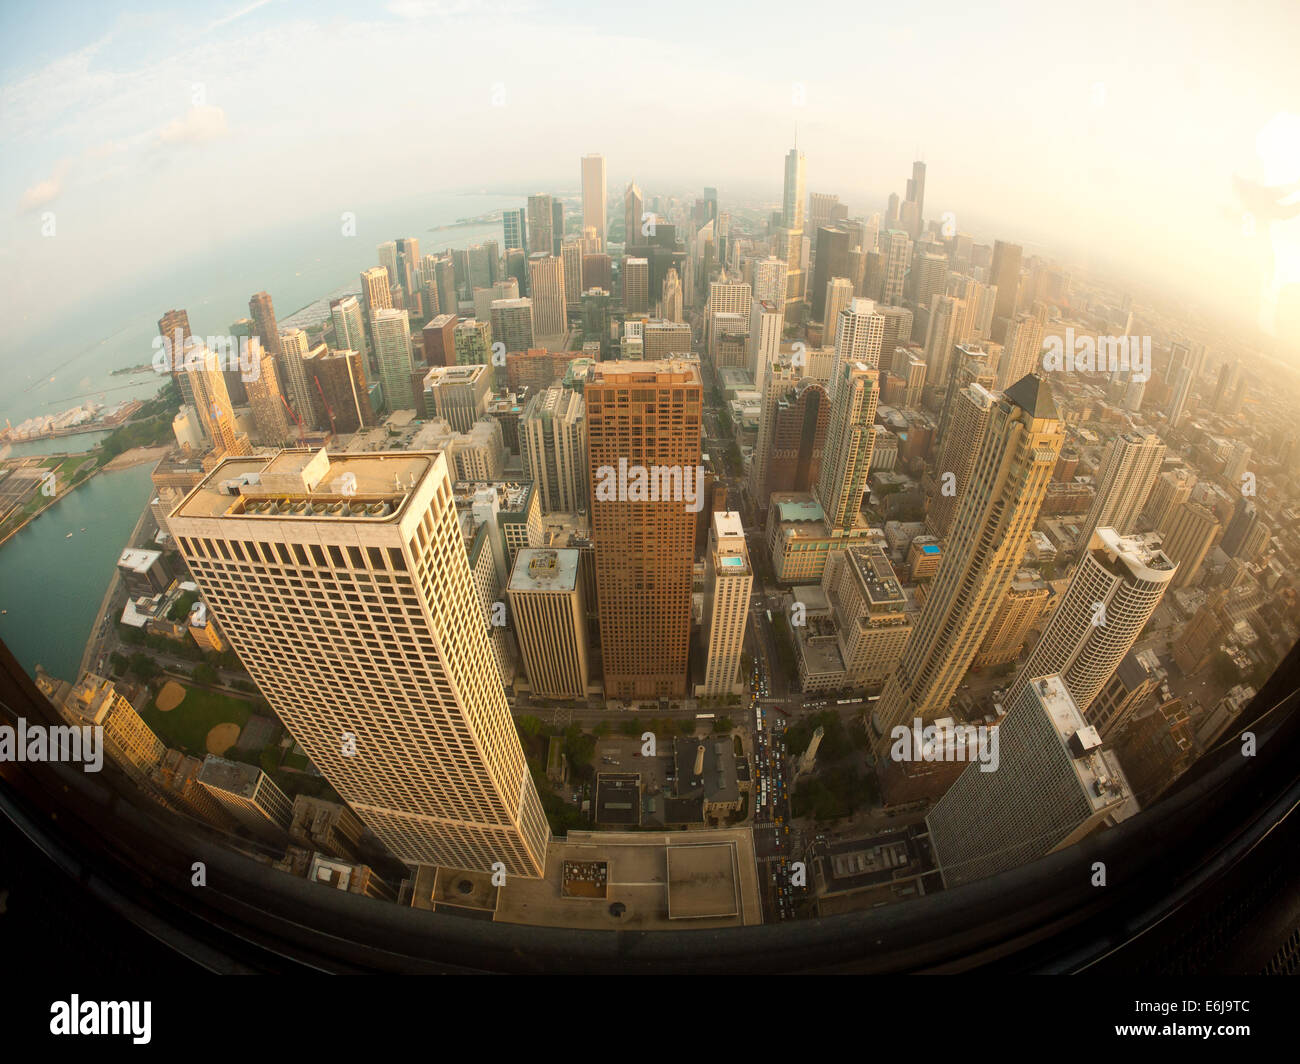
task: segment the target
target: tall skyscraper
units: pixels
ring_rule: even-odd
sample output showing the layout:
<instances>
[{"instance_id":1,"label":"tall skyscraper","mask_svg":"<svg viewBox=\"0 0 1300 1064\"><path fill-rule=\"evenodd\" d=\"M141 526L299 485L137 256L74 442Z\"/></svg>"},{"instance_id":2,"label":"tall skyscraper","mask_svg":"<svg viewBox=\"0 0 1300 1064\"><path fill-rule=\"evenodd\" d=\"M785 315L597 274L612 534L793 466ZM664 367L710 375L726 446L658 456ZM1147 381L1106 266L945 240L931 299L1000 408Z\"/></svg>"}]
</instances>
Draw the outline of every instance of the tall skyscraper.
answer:
<instances>
[{"instance_id":1,"label":"tall skyscraper","mask_svg":"<svg viewBox=\"0 0 1300 1064\"><path fill-rule=\"evenodd\" d=\"M1173 508L1188 500L1192 489L1196 483L1196 476L1187 468L1179 468L1162 473L1156 480L1146 507L1146 517L1155 529L1163 528L1168 517Z\"/></svg>"},{"instance_id":2,"label":"tall skyscraper","mask_svg":"<svg viewBox=\"0 0 1300 1064\"><path fill-rule=\"evenodd\" d=\"M877 705L876 726L887 747L890 728L920 718L927 722L944 715L1020 565L1064 439L1063 426L1046 380L1031 374L1009 388L994 406L935 579L918 623L897 670L892 675Z\"/></svg>"},{"instance_id":3,"label":"tall skyscraper","mask_svg":"<svg viewBox=\"0 0 1300 1064\"><path fill-rule=\"evenodd\" d=\"M868 299L854 298L840 314L839 324L835 334L834 353L830 378L830 393L833 398L842 376L842 367L849 362L862 363L872 370L880 368L881 350L886 320L876 309L875 303Z\"/></svg>"},{"instance_id":4,"label":"tall skyscraper","mask_svg":"<svg viewBox=\"0 0 1300 1064\"><path fill-rule=\"evenodd\" d=\"M393 855L404 862L488 871L499 860L509 875L538 876L543 869L549 829L514 728L466 557L445 454L403 452L329 457L323 450L314 455L297 452L223 462L184 500L170 524L190 571L257 687L316 768ZM293 586L303 582L318 590L306 597ZM244 485L231 495L229 482L242 479Z\"/></svg>"},{"instance_id":5,"label":"tall skyscraper","mask_svg":"<svg viewBox=\"0 0 1300 1064\"><path fill-rule=\"evenodd\" d=\"M902 230L892 229L881 235L881 251L885 253L883 288L883 304L897 306L902 304L907 272L911 265L913 242L908 233Z\"/></svg>"},{"instance_id":6,"label":"tall skyscraper","mask_svg":"<svg viewBox=\"0 0 1300 1064\"><path fill-rule=\"evenodd\" d=\"M949 430L943 435L942 446L936 466L937 492L931 500L925 521L928 533L941 539L946 537L970 480L971 472L980 449L996 397L976 382L959 390L955 397Z\"/></svg>"},{"instance_id":7,"label":"tall skyscraper","mask_svg":"<svg viewBox=\"0 0 1300 1064\"><path fill-rule=\"evenodd\" d=\"M349 350L358 352L362 356L363 364L369 363L369 345L365 332L362 309L357 297L351 295L331 301L331 317L335 332L335 350Z\"/></svg>"},{"instance_id":8,"label":"tall skyscraper","mask_svg":"<svg viewBox=\"0 0 1300 1064\"><path fill-rule=\"evenodd\" d=\"M1061 601L1007 694L1006 705L1012 705L1035 678L1049 673L1058 674L1075 702L1085 713L1136 641L1172 582L1177 567L1162 550L1159 535L1128 537L1107 526L1096 529Z\"/></svg>"},{"instance_id":9,"label":"tall skyscraper","mask_svg":"<svg viewBox=\"0 0 1300 1064\"><path fill-rule=\"evenodd\" d=\"M861 521L860 510L867 483L875 437L874 423L879 394L875 368L860 360L837 363L838 382L833 382L830 421L826 446L823 454L816 494L832 533L845 533L853 530Z\"/></svg>"},{"instance_id":10,"label":"tall skyscraper","mask_svg":"<svg viewBox=\"0 0 1300 1064\"><path fill-rule=\"evenodd\" d=\"M1039 369L1043 345L1044 325L1035 315L1019 314L1011 321L1004 336L1003 346L997 369L996 389L1003 390L1026 374L1035 372Z\"/></svg>"},{"instance_id":11,"label":"tall skyscraper","mask_svg":"<svg viewBox=\"0 0 1300 1064\"><path fill-rule=\"evenodd\" d=\"M372 314L372 328L375 352L385 403L390 411L416 408L411 376L415 369L412 354L408 311L381 308Z\"/></svg>"},{"instance_id":12,"label":"tall skyscraper","mask_svg":"<svg viewBox=\"0 0 1300 1064\"><path fill-rule=\"evenodd\" d=\"M1099 735L1087 723L1059 676L1036 677L1008 707L1007 715L998 724L999 761L995 771L982 771L982 764L969 764L926 818L933 853L945 886L952 888L1029 862L1078 842L1133 797L1114 752L1102 749Z\"/></svg>"},{"instance_id":13,"label":"tall skyscraper","mask_svg":"<svg viewBox=\"0 0 1300 1064\"><path fill-rule=\"evenodd\" d=\"M567 336L566 293L562 258L547 253L535 252L529 256L529 290L533 305L533 323L535 336L539 342L552 342L560 341Z\"/></svg>"},{"instance_id":14,"label":"tall skyscraper","mask_svg":"<svg viewBox=\"0 0 1300 1064\"><path fill-rule=\"evenodd\" d=\"M372 317L379 310L392 308L391 288L388 281L388 274L385 267L379 266L362 271L360 276L362 297L368 314Z\"/></svg>"},{"instance_id":15,"label":"tall skyscraper","mask_svg":"<svg viewBox=\"0 0 1300 1064\"><path fill-rule=\"evenodd\" d=\"M686 692L696 514L702 503L701 444L702 384L696 363L671 361L649 362L619 361L593 365L584 392L587 412L591 527L595 545L601 640L607 698L679 697ZM654 491L632 490L654 477Z\"/></svg>"},{"instance_id":16,"label":"tall skyscraper","mask_svg":"<svg viewBox=\"0 0 1300 1064\"><path fill-rule=\"evenodd\" d=\"M1006 324L1014 318L1017 306L1023 249L1018 245L1002 241L995 241L990 270L989 282L998 288L994 306L994 340L1000 342L1004 341ZM1005 319L1000 327L997 319Z\"/></svg>"},{"instance_id":17,"label":"tall skyscraper","mask_svg":"<svg viewBox=\"0 0 1300 1064\"><path fill-rule=\"evenodd\" d=\"M667 321L680 323L684 321L683 310L683 294L682 287L676 268L670 268L665 276L663 284L660 311L662 317Z\"/></svg>"},{"instance_id":18,"label":"tall skyscraper","mask_svg":"<svg viewBox=\"0 0 1300 1064\"><path fill-rule=\"evenodd\" d=\"M607 240L606 160L602 154L589 154L583 156L581 162L583 228L593 227L600 242L600 250L604 250Z\"/></svg>"},{"instance_id":19,"label":"tall skyscraper","mask_svg":"<svg viewBox=\"0 0 1300 1064\"><path fill-rule=\"evenodd\" d=\"M554 214L552 197L546 193L528 196L527 205L527 226L528 248L530 256L540 253L547 255L553 254L555 239Z\"/></svg>"},{"instance_id":20,"label":"tall skyscraper","mask_svg":"<svg viewBox=\"0 0 1300 1064\"><path fill-rule=\"evenodd\" d=\"M830 225L822 228L818 233L817 247L813 275L813 285L810 300L814 315L821 315L825 307L826 291L832 277L846 277L849 271L848 255L850 247L850 234L844 226Z\"/></svg>"},{"instance_id":21,"label":"tall skyscraper","mask_svg":"<svg viewBox=\"0 0 1300 1064\"><path fill-rule=\"evenodd\" d=\"M642 217L644 213L644 199L641 189L633 182L629 182L624 195L624 240L625 246L632 246L640 243L643 237L642 230Z\"/></svg>"},{"instance_id":22,"label":"tall skyscraper","mask_svg":"<svg viewBox=\"0 0 1300 1064\"><path fill-rule=\"evenodd\" d=\"M918 232L914 236L914 240L918 234L923 223L926 171L926 164L921 161L914 161L912 167L912 176L908 179L906 187L906 202L915 204Z\"/></svg>"},{"instance_id":23,"label":"tall skyscraper","mask_svg":"<svg viewBox=\"0 0 1300 1064\"><path fill-rule=\"evenodd\" d=\"M491 337L505 344L507 352L527 351L534 346L534 327L532 301L526 298L492 300L490 308Z\"/></svg>"},{"instance_id":24,"label":"tall skyscraper","mask_svg":"<svg viewBox=\"0 0 1300 1064\"><path fill-rule=\"evenodd\" d=\"M1175 370L1172 388L1172 397L1170 403L1168 415L1168 423L1171 428L1176 428L1181 422L1185 412L1193 380L1192 371L1188 366L1184 365Z\"/></svg>"},{"instance_id":25,"label":"tall skyscraper","mask_svg":"<svg viewBox=\"0 0 1300 1064\"><path fill-rule=\"evenodd\" d=\"M761 389L768 366L777 358L783 333L784 305L751 300L747 360L747 368L753 381Z\"/></svg>"},{"instance_id":26,"label":"tall skyscraper","mask_svg":"<svg viewBox=\"0 0 1300 1064\"><path fill-rule=\"evenodd\" d=\"M1112 528L1123 537L1134 530L1139 515L1146 505L1167 450L1160 438L1154 434L1143 436L1137 433L1124 433L1114 440L1098 475L1093 505L1081 528L1078 544L1082 548L1088 545L1094 530L1104 527Z\"/></svg>"},{"instance_id":27,"label":"tall skyscraper","mask_svg":"<svg viewBox=\"0 0 1300 1064\"><path fill-rule=\"evenodd\" d=\"M159 334L165 342L163 349L168 355L172 379L176 383L183 405L195 406L195 400L187 373L183 368L176 368L177 364L184 365L184 353L191 334L187 311L174 309L166 312L158 323Z\"/></svg>"},{"instance_id":28,"label":"tall skyscraper","mask_svg":"<svg viewBox=\"0 0 1300 1064\"><path fill-rule=\"evenodd\" d=\"M1158 529L1161 534L1166 555L1179 566L1173 584L1174 588L1188 586L1196 576L1221 525L1212 510L1198 503L1187 501L1171 509Z\"/></svg>"},{"instance_id":29,"label":"tall skyscraper","mask_svg":"<svg viewBox=\"0 0 1300 1064\"><path fill-rule=\"evenodd\" d=\"M830 346L835 344L841 319L841 312L845 310L854 298L854 285L848 277L832 277L826 287L822 317L825 327L824 342Z\"/></svg>"},{"instance_id":30,"label":"tall skyscraper","mask_svg":"<svg viewBox=\"0 0 1300 1064\"><path fill-rule=\"evenodd\" d=\"M1230 557L1240 556L1252 530L1260 524L1260 516L1254 500L1242 496L1237 500L1232 518L1229 521L1219 546Z\"/></svg>"},{"instance_id":31,"label":"tall skyscraper","mask_svg":"<svg viewBox=\"0 0 1300 1064\"><path fill-rule=\"evenodd\" d=\"M283 331L279 337L281 354L279 360L282 382L292 406L306 428L315 428L310 385L304 361L309 351L308 337L302 329L290 328Z\"/></svg>"},{"instance_id":32,"label":"tall skyscraper","mask_svg":"<svg viewBox=\"0 0 1300 1064\"><path fill-rule=\"evenodd\" d=\"M534 394L527 403L519 425L519 442L524 468L536 485L542 512L572 513L586 508L588 503L587 434L583 393L556 384Z\"/></svg>"},{"instance_id":33,"label":"tall skyscraper","mask_svg":"<svg viewBox=\"0 0 1300 1064\"><path fill-rule=\"evenodd\" d=\"M581 241L566 239L562 245L561 252L562 266L565 280L566 312L579 310L581 303L581 296L585 288L583 277L583 253Z\"/></svg>"},{"instance_id":34,"label":"tall skyscraper","mask_svg":"<svg viewBox=\"0 0 1300 1064\"><path fill-rule=\"evenodd\" d=\"M254 324L257 335L265 349L276 355L281 353L280 333L278 329L271 296L264 291L253 295L249 301L250 316Z\"/></svg>"},{"instance_id":35,"label":"tall skyscraper","mask_svg":"<svg viewBox=\"0 0 1300 1064\"><path fill-rule=\"evenodd\" d=\"M792 148L787 154L785 160L783 197L782 206L782 225L785 229L802 231L804 227L805 177L805 156L796 148Z\"/></svg>"},{"instance_id":36,"label":"tall skyscraper","mask_svg":"<svg viewBox=\"0 0 1300 1064\"><path fill-rule=\"evenodd\" d=\"M624 259L622 274L624 307L627 314L643 314L649 312L649 297L650 271L648 258L629 257Z\"/></svg>"},{"instance_id":37,"label":"tall skyscraper","mask_svg":"<svg viewBox=\"0 0 1300 1064\"><path fill-rule=\"evenodd\" d=\"M527 221L525 208L515 208L503 210L503 246L507 251L512 249L527 250Z\"/></svg>"},{"instance_id":38,"label":"tall skyscraper","mask_svg":"<svg viewBox=\"0 0 1300 1064\"><path fill-rule=\"evenodd\" d=\"M586 699L589 660L587 642L586 605L580 571L580 551L576 549L524 548L517 553L507 589L513 621L532 696L550 699Z\"/></svg>"},{"instance_id":39,"label":"tall skyscraper","mask_svg":"<svg viewBox=\"0 0 1300 1064\"><path fill-rule=\"evenodd\" d=\"M256 379L248 381L246 387L258 444L281 447L292 438L290 420L283 401L279 373L274 356L261 348L260 341L255 341L257 345L255 357L259 365L259 372Z\"/></svg>"},{"instance_id":40,"label":"tall skyscraper","mask_svg":"<svg viewBox=\"0 0 1300 1064\"><path fill-rule=\"evenodd\" d=\"M699 693L706 697L730 695L737 683L753 578L741 515L736 512L714 512L705 560L706 569L704 610L707 653L703 688Z\"/></svg>"}]
</instances>

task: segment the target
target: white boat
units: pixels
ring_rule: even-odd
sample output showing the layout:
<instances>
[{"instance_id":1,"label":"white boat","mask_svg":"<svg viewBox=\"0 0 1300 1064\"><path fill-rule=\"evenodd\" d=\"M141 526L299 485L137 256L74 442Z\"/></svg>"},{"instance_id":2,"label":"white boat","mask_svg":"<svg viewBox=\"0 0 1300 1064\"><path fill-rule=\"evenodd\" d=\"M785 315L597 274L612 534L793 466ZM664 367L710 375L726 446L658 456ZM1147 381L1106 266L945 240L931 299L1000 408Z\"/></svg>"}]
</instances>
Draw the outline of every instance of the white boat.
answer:
<instances>
[{"instance_id":1,"label":"white boat","mask_svg":"<svg viewBox=\"0 0 1300 1064\"><path fill-rule=\"evenodd\" d=\"M65 537L66 539L70 539L74 537L72 532L68 532Z\"/></svg>"}]
</instances>

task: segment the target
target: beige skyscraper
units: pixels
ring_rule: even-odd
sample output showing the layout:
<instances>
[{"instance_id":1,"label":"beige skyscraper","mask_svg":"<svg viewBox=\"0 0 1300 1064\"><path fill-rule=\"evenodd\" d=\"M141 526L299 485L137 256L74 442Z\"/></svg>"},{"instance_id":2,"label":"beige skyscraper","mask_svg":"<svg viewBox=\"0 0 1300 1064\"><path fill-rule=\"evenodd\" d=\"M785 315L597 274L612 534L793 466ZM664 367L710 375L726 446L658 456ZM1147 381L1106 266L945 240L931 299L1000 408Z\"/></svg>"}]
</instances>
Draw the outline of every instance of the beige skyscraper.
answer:
<instances>
[{"instance_id":1,"label":"beige skyscraper","mask_svg":"<svg viewBox=\"0 0 1300 1064\"><path fill-rule=\"evenodd\" d=\"M529 398L519 424L519 442L524 467L537 487L542 513L572 513L586 508L588 499L587 471L587 432L583 393L555 384Z\"/></svg>"},{"instance_id":2,"label":"beige skyscraper","mask_svg":"<svg viewBox=\"0 0 1300 1064\"><path fill-rule=\"evenodd\" d=\"M235 425L234 412L218 356L193 336L187 343L200 365L186 373L200 420L217 454L241 455L250 453L247 437L237 432ZM192 356L187 351L187 360Z\"/></svg>"},{"instance_id":3,"label":"beige skyscraper","mask_svg":"<svg viewBox=\"0 0 1300 1064\"><path fill-rule=\"evenodd\" d=\"M920 718L927 722L944 715L1020 565L1064 439L1063 427L1047 381L1032 374L1015 383L993 406L986 431L920 619L900 663L876 705L876 728L887 752L890 728Z\"/></svg>"},{"instance_id":4,"label":"beige skyscraper","mask_svg":"<svg viewBox=\"0 0 1300 1064\"><path fill-rule=\"evenodd\" d=\"M1017 573L1006 594L971 665L982 668L1006 664L1017 660L1030 630L1040 621L1053 592L1046 582L1034 570L1023 570Z\"/></svg>"},{"instance_id":5,"label":"beige skyscraper","mask_svg":"<svg viewBox=\"0 0 1300 1064\"><path fill-rule=\"evenodd\" d=\"M1189 500L1171 508L1159 528L1166 555L1179 566L1173 582L1174 587L1188 586L1195 579L1220 527L1220 522L1211 510L1200 504Z\"/></svg>"},{"instance_id":6,"label":"beige skyscraper","mask_svg":"<svg viewBox=\"0 0 1300 1064\"><path fill-rule=\"evenodd\" d=\"M583 228L593 227L600 242L600 250L604 250L607 239L606 164L604 156L600 154L588 154L581 158Z\"/></svg>"},{"instance_id":7,"label":"beige skyscraper","mask_svg":"<svg viewBox=\"0 0 1300 1064\"><path fill-rule=\"evenodd\" d=\"M392 308L391 288L387 269L382 266L370 268L361 272L361 292L365 307L372 317L377 310Z\"/></svg>"},{"instance_id":8,"label":"beige skyscraper","mask_svg":"<svg viewBox=\"0 0 1300 1064\"><path fill-rule=\"evenodd\" d=\"M581 296L585 288L583 280L583 242L575 239L566 239L562 245L561 252L565 283L566 305L566 312L575 310L581 306Z\"/></svg>"},{"instance_id":9,"label":"beige skyscraper","mask_svg":"<svg viewBox=\"0 0 1300 1064\"><path fill-rule=\"evenodd\" d=\"M291 439L290 419L283 401L275 357L258 345L255 357L260 367L256 379L246 382L246 390L252 414L257 442L264 445L281 446Z\"/></svg>"},{"instance_id":10,"label":"beige skyscraper","mask_svg":"<svg viewBox=\"0 0 1300 1064\"><path fill-rule=\"evenodd\" d=\"M737 683L753 578L741 515L736 512L714 512L705 562L706 567L704 612L706 631L707 652L704 684L696 693L706 697L730 695Z\"/></svg>"},{"instance_id":11,"label":"beige skyscraper","mask_svg":"<svg viewBox=\"0 0 1300 1064\"><path fill-rule=\"evenodd\" d=\"M1036 372L1041 364L1044 330L1044 325L1036 316L1021 314L1009 323L997 369L996 388L1001 391L1028 373Z\"/></svg>"},{"instance_id":12,"label":"beige skyscraper","mask_svg":"<svg viewBox=\"0 0 1300 1064\"><path fill-rule=\"evenodd\" d=\"M826 524L834 534L852 531L861 521L861 506L867 483L875 437L874 422L879 393L875 370L864 362L850 361L839 366L840 379L832 394L829 432L822 460L816 495L825 515Z\"/></svg>"},{"instance_id":13,"label":"beige skyscraper","mask_svg":"<svg viewBox=\"0 0 1300 1064\"><path fill-rule=\"evenodd\" d=\"M936 491L931 499L925 520L928 533L941 539L946 537L966 489L996 399L987 389L977 383L960 390L954 400L954 409L949 430L943 438L942 447L936 466Z\"/></svg>"},{"instance_id":14,"label":"beige skyscraper","mask_svg":"<svg viewBox=\"0 0 1300 1064\"><path fill-rule=\"evenodd\" d=\"M783 334L784 303L766 303L755 300L751 302L747 358L747 369L756 386L761 389L767 369L777 358Z\"/></svg>"},{"instance_id":15,"label":"beige skyscraper","mask_svg":"<svg viewBox=\"0 0 1300 1064\"><path fill-rule=\"evenodd\" d=\"M586 606L580 572L580 551L575 549L525 548L518 552L507 589L513 623L532 694L542 698L584 699L587 691L588 653L586 634Z\"/></svg>"},{"instance_id":16,"label":"beige skyscraper","mask_svg":"<svg viewBox=\"0 0 1300 1064\"><path fill-rule=\"evenodd\" d=\"M825 303L822 313L822 320L825 324L826 333L823 341L830 346L834 346L841 319L841 312L847 308L854 297L854 285L848 277L833 277L827 283Z\"/></svg>"},{"instance_id":17,"label":"beige skyscraper","mask_svg":"<svg viewBox=\"0 0 1300 1064\"><path fill-rule=\"evenodd\" d=\"M662 285L661 316L666 320L674 322L684 322L683 309L683 293L680 279L675 268L671 268L667 271Z\"/></svg>"},{"instance_id":18,"label":"beige skyscraper","mask_svg":"<svg viewBox=\"0 0 1300 1064\"><path fill-rule=\"evenodd\" d=\"M282 386L286 392L292 406L306 428L314 428L313 407L307 370L304 360L309 352L309 341L305 332L297 328L288 328L280 333L280 356L278 361Z\"/></svg>"},{"instance_id":19,"label":"beige skyscraper","mask_svg":"<svg viewBox=\"0 0 1300 1064\"><path fill-rule=\"evenodd\" d=\"M1094 530L1104 527L1112 528L1122 536L1134 530L1138 516L1144 508L1165 456L1167 448L1155 433L1145 436L1135 433L1123 433L1114 440L1098 475L1093 505L1081 528L1078 546L1087 546Z\"/></svg>"},{"instance_id":20,"label":"beige skyscraper","mask_svg":"<svg viewBox=\"0 0 1300 1064\"><path fill-rule=\"evenodd\" d=\"M769 302L779 305L784 305L786 298L788 264L785 260L777 257L770 257L753 262L753 298L761 302Z\"/></svg>"},{"instance_id":21,"label":"beige skyscraper","mask_svg":"<svg viewBox=\"0 0 1300 1064\"><path fill-rule=\"evenodd\" d=\"M533 305L534 332L539 344L547 342L555 343L562 342L567 335L566 300L565 280L562 259L545 252L536 252L529 256L529 290Z\"/></svg>"},{"instance_id":22,"label":"beige skyscraper","mask_svg":"<svg viewBox=\"0 0 1300 1064\"><path fill-rule=\"evenodd\" d=\"M593 365L585 389L588 441L591 527L595 544L601 642L607 698L681 697L686 691L696 519L703 502L701 455L702 384L696 361L617 361Z\"/></svg>"},{"instance_id":23,"label":"beige skyscraper","mask_svg":"<svg viewBox=\"0 0 1300 1064\"><path fill-rule=\"evenodd\" d=\"M954 362L953 352L956 345L962 342L961 328L966 309L965 301L949 296L935 296L932 300L925 342L926 378L927 386L946 387Z\"/></svg>"},{"instance_id":24,"label":"beige skyscraper","mask_svg":"<svg viewBox=\"0 0 1300 1064\"><path fill-rule=\"evenodd\" d=\"M787 154L785 159L784 182L782 208L782 224L785 229L802 231L804 227L805 195L805 156L796 148L792 148Z\"/></svg>"},{"instance_id":25,"label":"beige skyscraper","mask_svg":"<svg viewBox=\"0 0 1300 1064\"><path fill-rule=\"evenodd\" d=\"M412 355L408 311L382 308L372 314L372 329L375 355L378 366L385 404L392 411L416 408L411 377L415 369Z\"/></svg>"},{"instance_id":26,"label":"beige skyscraper","mask_svg":"<svg viewBox=\"0 0 1300 1064\"><path fill-rule=\"evenodd\" d=\"M1177 567L1162 550L1160 536L1123 537L1113 528L1101 527L1091 534L1088 546L1058 606L1007 694L1006 704L1011 705L1036 676L1058 673L1076 704L1085 712L1135 643L1170 585Z\"/></svg>"},{"instance_id":27,"label":"beige skyscraper","mask_svg":"<svg viewBox=\"0 0 1300 1064\"><path fill-rule=\"evenodd\" d=\"M1190 493L1196 482L1196 475L1186 468L1179 468L1161 473L1156 479L1145 509L1146 517L1154 528L1159 529L1163 528L1172 510L1190 498Z\"/></svg>"},{"instance_id":28,"label":"beige skyscraper","mask_svg":"<svg viewBox=\"0 0 1300 1064\"><path fill-rule=\"evenodd\" d=\"M842 374L842 367L849 362L861 363L874 372L879 368L885 325L884 316L876 312L876 305L872 300L854 297L840 313L839 326L835 333L834 354L830 377L830 392L833 398Z\"/></svg>"},{"instance_id":29,"label":"beige skyscraper","mask_svg":"<svg viewBox=\"0 0 1300 1064\"><path fill-rule=\"evenodd\" d=\"M540 875L550 832L519 745L468 565L444 454L403 452L330 457L322 450L222 462L176 509L169 521L179 548L220 625L260 690L315 767L393 854L407 864L433 864L486 871L499 861L510 875Z\"/></svg>"},{"instance_id":30,"label":"beige skyscraper","mask_svg":"<svg viewBox=\"0 0 1300 1064\"><path fill-rule=\"evenodd\" d=\"M552 255L555 247L554 216L554 202L551 196L546 194L529 195L527 202L527 243L531 258L535 254Z\"/></svg>"}]
</instances>

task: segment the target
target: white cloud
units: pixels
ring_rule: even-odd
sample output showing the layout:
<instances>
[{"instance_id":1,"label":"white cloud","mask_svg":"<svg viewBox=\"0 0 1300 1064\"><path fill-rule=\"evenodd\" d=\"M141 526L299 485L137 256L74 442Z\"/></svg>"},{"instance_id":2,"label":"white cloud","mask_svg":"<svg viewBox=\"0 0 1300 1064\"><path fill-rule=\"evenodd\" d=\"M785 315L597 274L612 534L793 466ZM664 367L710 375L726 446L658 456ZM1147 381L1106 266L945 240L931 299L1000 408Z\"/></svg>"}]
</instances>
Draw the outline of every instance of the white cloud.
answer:
<instances>
[{"instance_id":1,"label":"white cloud","mask_svg":"<svg viewBox=\"0 0 1300 1064\"><path fill-rule=\"evenodd\" d=\"M20 202L20 209L24 211L31 211L47 205L57 198L61 190L61 183L59 179L52 177L36 183L28 188L24 193Z\"/></svg>"},{"instance_id":2,"label":"white cloud","mask_svg":"<svg viewBox=\"0 0 1300 1064\"><path fill-rule=\"evenodd\" d=\"M159 138L163 144L197 144L221 138L228 134L228 126L224 110L220 107L210 106L192 107L184 118L170 122L159 134Z\"/></svg>"}]
</instances>

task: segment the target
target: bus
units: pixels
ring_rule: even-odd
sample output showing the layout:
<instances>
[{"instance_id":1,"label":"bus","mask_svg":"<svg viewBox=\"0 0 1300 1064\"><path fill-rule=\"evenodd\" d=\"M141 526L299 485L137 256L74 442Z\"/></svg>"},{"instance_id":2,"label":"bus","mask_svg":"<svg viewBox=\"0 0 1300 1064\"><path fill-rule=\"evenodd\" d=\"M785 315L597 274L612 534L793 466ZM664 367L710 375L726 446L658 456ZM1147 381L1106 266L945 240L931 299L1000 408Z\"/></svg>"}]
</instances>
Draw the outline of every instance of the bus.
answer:
<instances>
[{"instance_id":1,"label":"bus","mask_svg":"<svg viewBox=\"0 0 1300 1064\"><path fill-rule=\"evenodd\" d=\"M766 613L766 617L769 623L772 623L773 618L771 610L767 608Z\"/></svg>"},{"instance_id":2,"label":"bus","mask_svg":"<svg viewBox=\"0 0 1300 1064\"><path fill-rule=\"evenodd\" d=\"M837 700L837 705L848 705L862 703L862 698L851 698L849 699L841 699Z\"/></svg>"},{"instance_id":3,"label":"bus","mask_svg":"<svg viewBox=\"0 0 1300 1064\"><path fill-rule=\"evenodd\" d=\"M715 714L711 713L705 713L701 714L696 714L696 720L712 720L715 718Z\"/></svg>"}]
</instances>

